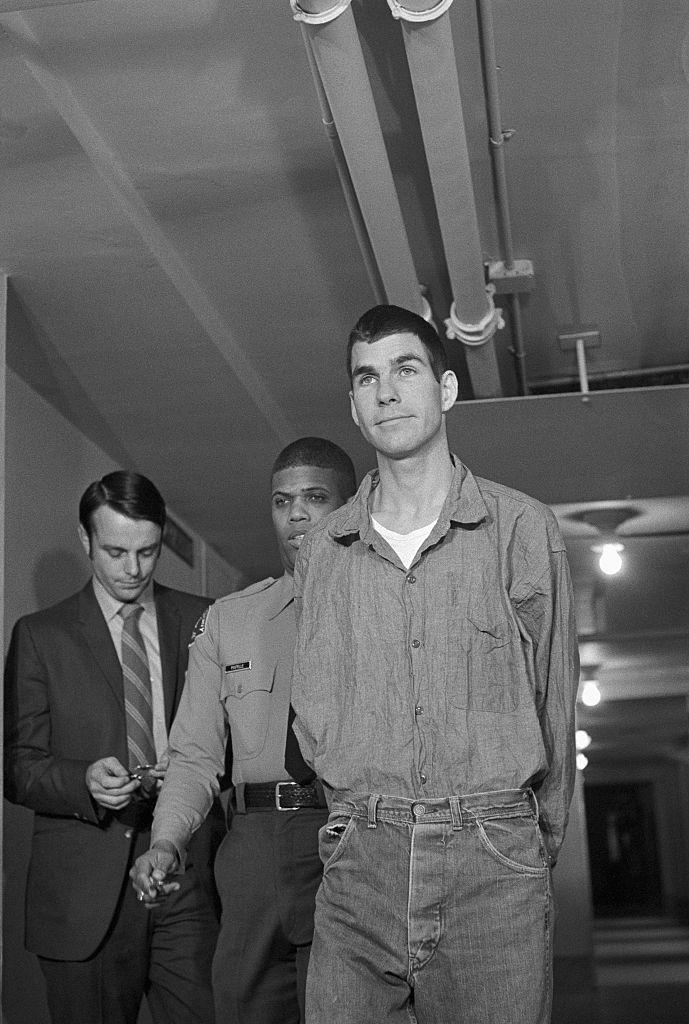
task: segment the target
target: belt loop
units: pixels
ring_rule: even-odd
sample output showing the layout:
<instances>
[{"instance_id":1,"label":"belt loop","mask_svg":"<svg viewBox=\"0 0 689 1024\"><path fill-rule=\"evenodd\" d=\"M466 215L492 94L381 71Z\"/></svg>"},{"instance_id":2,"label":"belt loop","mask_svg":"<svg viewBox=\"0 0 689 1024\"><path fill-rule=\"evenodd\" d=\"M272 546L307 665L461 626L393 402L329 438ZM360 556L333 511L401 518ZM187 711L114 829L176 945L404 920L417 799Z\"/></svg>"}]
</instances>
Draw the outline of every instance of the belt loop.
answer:
<instances>
[{"instance_id":1,"label":"belt loop","mask_svg":"<svg viewBox=\"0 0 689 1024\"><path fill-rule=\"evenodd\" d=\"M369 797L368 804L368 822L367 827L374 830L377 826L376 811L377 805L381 798L380 794L373 794Z\"/></svg>"},{"instance_id":2,"label":"belt loop","mask_svg":"<svg viewBox=\"0 0 689 1024\"><path fill-rule=\"evenodd\" d=\"M540 812L538 801L533 789L529 788L525 790L525 793L530 802L530 803L537 822L539 820Z\"/></svg>"},{"instance_id":3,"label":"belt loop","mask_svg":"<svg viewBox=\"0 0 689 1024\"><path fill-rule=\"evenodd\" d=\"M245 783L240 783L234 787L234 796L236 808L236 813L241 814L247 814L244 793Z\"/></svg>"},{"instance_id":4,"label":"belt loop","mask_svg":"<svg viewBox=\"0 0 689 1024\"><path fill-rule=\"evenodd\" d=\"M460 798L456 795L449 796L449 805L453 831L461 831L463 827L463 822L460 804Z\"/></svg>"}]
</instances>

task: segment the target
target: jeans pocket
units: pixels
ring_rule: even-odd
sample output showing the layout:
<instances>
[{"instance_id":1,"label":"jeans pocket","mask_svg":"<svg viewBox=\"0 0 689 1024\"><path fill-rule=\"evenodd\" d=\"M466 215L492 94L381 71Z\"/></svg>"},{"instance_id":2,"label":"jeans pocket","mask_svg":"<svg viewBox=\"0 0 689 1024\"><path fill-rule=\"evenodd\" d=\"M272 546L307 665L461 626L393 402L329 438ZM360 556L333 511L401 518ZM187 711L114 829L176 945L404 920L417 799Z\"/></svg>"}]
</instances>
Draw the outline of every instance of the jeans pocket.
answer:
<instances>
[{"instance_id":1,"label":"jeans pocket","mask_svg":"<svg viewBox=\"0 0 689 1024\"><path fill-rule=\"evenodd\" d=\"M342 853L355 827L355 819L353 815L343 814L339 812L335 812L330 815L326 824L319 829L318 838L319 855L323 865L324 871L334 863Z\"/></svg>"},{"instance_id":2,"label":"jeans pocket","mask_svg":"<svg viewBox=\"0 0 689 1024\"><path fill-rule=\"evenodd\" d=\"M491 857L502 865L518 873L539 876L546 874L548 870L548 861L539 827L534 817L530 816L488 818L477 821L478 834L482 845Z\"/></svg>"}]
</instances>

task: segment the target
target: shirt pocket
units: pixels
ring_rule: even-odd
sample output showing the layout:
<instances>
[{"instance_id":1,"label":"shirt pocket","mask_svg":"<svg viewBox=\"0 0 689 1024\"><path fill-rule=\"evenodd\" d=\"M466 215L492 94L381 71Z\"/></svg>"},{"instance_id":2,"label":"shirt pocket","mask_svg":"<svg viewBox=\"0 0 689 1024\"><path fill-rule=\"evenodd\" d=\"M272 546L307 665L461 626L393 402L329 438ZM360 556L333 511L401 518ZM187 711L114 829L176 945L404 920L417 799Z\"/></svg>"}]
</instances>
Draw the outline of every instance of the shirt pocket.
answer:
<instances>
[{"instance_id":1,"label":"shirt pocket","mask_svg":"<svg viewBox=\"0 0 689 1024\"><path fill-rule=\"evenodd\" d=\"M484 600L476 600L467 608L463 640L466 657L467 687L467 707L472 710L497 713L511 713L520 705L522 671L519 663L520 645L517 637L501 606L495 606Z\"/></svg>"},{"instance_id":2,"label":"shirt pocket","mask_svg":"<svg viewBox=\"0 0 689 1024\"><path fill-rule=\"evenodd\" d=\"M513 712L518 706L521 674L519 668L519 644L515 642L515 635L502 607L491 607L487 602L476 601L467 610L467 660L469 707L479 711L500 712Z\"/></svg>"},{"instance_id":3,"label":"shirt pocket","mask_svg":"<svg viewBox=\"0 0 689 1024\"><path fill-rule=\"evenodd\" d=\"M245 664L243 660L231 661L226 658L223 663L223 700L231 735L233 760L240 761L252 758L263 751L269 726L271 698L275 677L276 665L266 665L251 659L249 667L240 667Z\"/></svg>"}]
</instances>

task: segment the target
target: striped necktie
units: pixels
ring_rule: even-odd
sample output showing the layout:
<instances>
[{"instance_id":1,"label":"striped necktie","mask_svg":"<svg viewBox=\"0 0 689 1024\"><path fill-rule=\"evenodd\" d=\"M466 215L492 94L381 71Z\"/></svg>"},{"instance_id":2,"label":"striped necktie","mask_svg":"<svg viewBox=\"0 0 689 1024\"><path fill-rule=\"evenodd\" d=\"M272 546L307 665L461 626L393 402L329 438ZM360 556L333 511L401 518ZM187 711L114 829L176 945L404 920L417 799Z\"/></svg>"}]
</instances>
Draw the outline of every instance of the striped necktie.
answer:
<instances>
[{"instance_id":1,"label":"striped necktie","mask_svg":"<svg viewBox=\"0 0 689 1024\"><path fill-rule=\"evenodd\" d=\"M142 604L123 604L119 612L123 620L121 647L121 653L129 761L130 769L142 764L155 764L156 756L153 733L152 696L148 661L145 648L138 624L138 618L143 609Z\"/></svg>"}]
</instances>

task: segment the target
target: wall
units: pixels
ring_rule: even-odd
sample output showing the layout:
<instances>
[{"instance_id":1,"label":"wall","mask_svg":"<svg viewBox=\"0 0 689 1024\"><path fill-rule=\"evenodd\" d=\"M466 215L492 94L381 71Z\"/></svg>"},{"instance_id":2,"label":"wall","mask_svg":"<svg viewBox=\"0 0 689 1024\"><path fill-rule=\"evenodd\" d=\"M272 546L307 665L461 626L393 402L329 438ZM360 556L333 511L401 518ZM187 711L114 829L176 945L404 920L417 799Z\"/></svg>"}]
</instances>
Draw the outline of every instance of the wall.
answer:
<instances>
[{"instance_id":1,"label":"wall","mask_svg":"<svg viewBox=\"0 0 689 1024\"><path fill-rule=\"evenodd\" d=\"M0 593L2 592L4 577L4 552L5 496L5 402L6 388L5 384L6 374L5 354L6 346L6 317L7 275L3 273L0 276ZM4 652L4 638L3 623L0 619L0 645ZM4 881L4 872L2 851L0 849L0 860L1 876ZM2 829L4 808L0 802L0 830ZM3 711L4 694L0 690L0 715ZM0 733L0 753L2 753L3 739ZM0 962L2 959L2 944L0 944Z\"/></svg>"},{"instance_id":2,"label":"wall","mask_svg":"<svg viewBox=\"0 0 689 1024\"><path fill-rule=\"evenodd\" d=\"M6 644L14 621L21 615L59 600L83 585L88 575L88 565L76 531L78 499L89 482L119 467L10 369L6 368L5 593L4 620ZM4 949L3 1024L47 1024L42 976L33 957L23 951L23 892L30 845L32 814L25 809L4 803ZM226 563L175 516L194 541L194 568L164 547L156 576L161 582L187 591L217 596L242 586L241 574Z\"/></svg>"},{"instance_id":3,"label":"wall","mask_svg":"<svg viewBox=\"0 0 689 1024\"><path fill-rule=\"evenodd\" d=\"M554 943L555 956L565 958L587 959L593 955L593 920L591 888L582 773L577 770L577 775L566 836L553 875L553 882L556 904Z\"/></svg>"}]
</instances>

